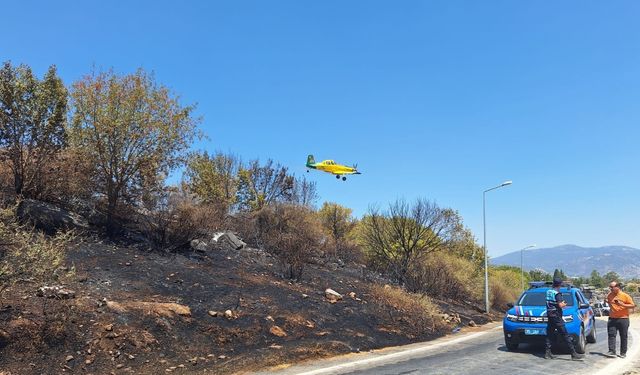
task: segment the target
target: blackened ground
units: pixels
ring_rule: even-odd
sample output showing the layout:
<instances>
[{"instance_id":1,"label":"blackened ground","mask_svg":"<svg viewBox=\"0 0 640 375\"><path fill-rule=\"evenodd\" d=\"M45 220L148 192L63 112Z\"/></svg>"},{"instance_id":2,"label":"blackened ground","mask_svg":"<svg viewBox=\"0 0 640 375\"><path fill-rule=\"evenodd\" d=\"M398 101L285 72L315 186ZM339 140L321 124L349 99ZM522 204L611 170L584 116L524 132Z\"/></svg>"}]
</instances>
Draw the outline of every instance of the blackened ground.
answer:
<instances>
[{"instance_id":1,"label":"blackened ground","mask_svg":"<svg viewBox=\"0 0 640 375\"><path fill-rule=\"evenodd\" d=\"M252 249L230 252L219 250L207 254L169 255L152 252L133 246L119 246L94 238L85 240L69 253L67 262L75 267L76 275L68 287L76 291L76 298L71 300L47 300L35 295L36 285L21 284L5 292L0 317L0 374L55 374L66 373L99 374L123 373L150 374L168 373L213 374L246 373L256 369L309 359L423 341L444 335L473 320L480 325L491 319L472 303L437 301L442 312L459 314L463 322L446 324L438 321L432 325L417 324L414 316L400 306L377 298L374 289L380 288L383 281L365 273L359 267L330 264L307 266L301 282L290 282L278 276L280 269L275 259L261 251ZM325 288L331 288L343 295L344 299L332 304L324 296ZM228 309L232 314L228 317L223 316Z\"/></svg>"}]
</instances>

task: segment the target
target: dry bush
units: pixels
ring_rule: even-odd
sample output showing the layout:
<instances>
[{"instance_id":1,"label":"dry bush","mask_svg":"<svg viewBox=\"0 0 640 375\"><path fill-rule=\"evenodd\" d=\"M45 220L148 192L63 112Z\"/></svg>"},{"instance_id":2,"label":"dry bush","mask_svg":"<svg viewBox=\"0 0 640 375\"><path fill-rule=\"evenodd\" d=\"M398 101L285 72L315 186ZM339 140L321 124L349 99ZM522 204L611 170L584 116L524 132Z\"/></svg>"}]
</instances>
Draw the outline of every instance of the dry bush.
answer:
<instances>
[{"instance_id":1,"label":"dry bush","mask_svg":"<svg viewBox=\"0 0 640 375\"><path fill-rule=\"evenodd\" d=\"M336 256L344 261L358 264L362 264L366 263L366 257L361 247L354 241L349 241L341 244L339 251Z\"/></svg>"},{"instance_id":2,"label":"dry bush","mask_svg":"<svg viewBox=\"0 0 640 375\"><path fill-rule=\"evenodd\" d=\"M0 242L3 251L0 260L0 292L17 282L24 281L40 284L56 281L67 274L61 272L66 251L73 238L73 232L60 232L54 237L49 237L38 231L28 230L24 227L19 225L13 209L0 210Z\"/></svg>"},{"instance_id":3,"label":"dry bush","mask_svg":"<svg viewBox=\"0 0 640 375\"><path fill-rule=\"evenodd\" d=\"M325 234L322 246L322 256L328 261L340 260L347 263L364 264L368 261L360 245L354 240L346 240L336 244L335 240Z\"/></svg>"},{"instance_id":4,"label":"dry bush","mask_svg":"<svg viewBox=\"0 0 640 375\"><path fill-rule=\"evenodd\" d=\"M401 319L407 322L410 326L414 327L416 332L425 333L425 332L438 333L448 331L448 326L442 319L437 305L433 303L429 297L423 294L411 293L405 291L398 287L386 286L375 286L371 288L372 301L376 301L380 305L384 306L384 310L388 312L390 319L396 320Z\"/></svg>"},{"instance_id":5,"label":"dry bush","mask_svg":"<svg viewBox=\"0 0 640 375\"><path fill-rule=\"evenodd\" d=\"M324 252L327 257L341 259L347 261L360 261L364 258L360 248L356 242L355 228L358 222L352 215L352 210L335 203L329 202L325 202L320 210L316 212L326 238L324 245Z\"/></svg>"},{"instance_id":6,"label":"dry bush","mask_svg":"<svg viewBox=\"0 0 640 375\"><path fill-rule=\"evenodd\" d=\"M71 149L65 149L48 159L37 181L38 183L31 188L30 195L35 199L52 203L87 217L87 208L96 205L92 196L93 189L89 174L89 167L86 159L77 152ZM0 163L0 207L6 207L15 204L18 198L14 188L14 177L7 163Z\"/></svg>"},{"instance_id":7,"label":"dry bush","mask_svg":"<svg viewBox=\"0 0 640 375\"><path fill-rule=\"evenodd\" d=\"M89 199L93 190L89 172L90 168L86 158L75 150L69 148L56 153L47 159L36 179L30 185L25 195L38 200L61 204L68 208L72 208L68 203L76 199ZM16 196L15 190L14 175L8 163L0 163L0 201L6 204L15 202Z\"/></svg>"},{"instance_id":8,"label":"dry bush","mask_svg":"<svg viewBox=\"0 0 640 375\"><path fill-rule=\"evenodd\" d=\"M36 287L56 283L62 283L74 273L64 266L65 254L68 248L74 240L73 232L59 232L55 237L50 237L40 232L19 224L13 209L2 209L0 213L0 241L2 251L0 259L0 298L6 289L18 283L28 283ZM53 300L42 297L42 312L32 324L27 326L22 334L32 338L28 340L33 344L43 342L54 347L63 341L70 329L70 319L73 302Z\"/></svg>"},{"instance_id":9,"label":"dry bush","mask_svg":"<svg viewBox=\"0 0 640 375\"><path fill-rule=\"evenodd\" d=\"M0 201L1 207L6 207L15 203L16 201L16 196L14 186L14 177L12 172L7 163L0 163Z\"/></svg>"},{"instance_id":10,"label":"dry bush","mask_svg":"<svg viewBox=\"0 0 640 375\"><path fill-rule=\"evenodd\" d=\"M61 203L71 209L67 203L78 199L89 200L94 190L90 176L90 172L91 168L86 157L77 150L70 148L64 150L51 159L41 178L42 182L41 190L37 199L52 202Z\"/></svg>"},{"instance_id":11,"label":"dry bush","mask_svg":"<svg viewBox=\"0 0 640 375\"><path fill-rule=\"evenodd\" d=\"M228 229L238 234L247 245L254 248L264 248L263 244L261 241L262 235L256 225L256 220L257 212L237 212L228 216L226 222Z\"/></svg>"},{"instance_id":12,"label":"dry bush","mask_svg":"<svg viewBox=\"0 0 640 375\"><path fill-rule=\"evenodd\" d=\"M319 253L323 236L317 218L309 208L302 206L290 204L279 204L266 207L251 215L248 225L244 224L244 232L240 232L243 237L278 257L286 278L298 280L301 278L305 266L313 256Z\"/></svg>"},{"instance_id":13,"label":"dry bush","mask_svg":"<svg viewBox=\"0 0 640 375\"><path fill-rule=\"evenodd\" d=\"M630 282L625 285L624 284L625 292L630 293L638 293L640 290L640 284L631 282Z\"/></svg>"},{"instance_id":14,"label":"dry bush","mask_svg":"<svg viewBox=\"0 0 640 375\"><path fill-rule=\"evenodd\" d=\"M360 221L358 233L360 242L367 254L370 265L392 277L402 286L406 283L410 266L430 255L446 250L451 242L456 240L461 227L461 218L455 210L441 208L434 203L424 199L418 199L413 203L409 203L404 200L400 199L389 205L389 209L385 212L380 212L376 207L371 207L368 214Z\"/></svg>"},{"instance_id":15,"label":"dry bush","mask_svg":"<svg viewBox=\"0 0 640 375\"><path fill-rule=\"evenodd\" d=\"M479 280L478 268L470 261L457 256L444 253L436 253L427 258L412 264L409 269L406 285L407 289L416 292L426 293L431 296L444 298L473 299L478 300L481 296L481 292L477 287Z\"/></svg>"},{"instance_id":16,"label":"dry bush","mask_svg":"<svg viewBox=\"0 0 640 375\"><path fill-rule=\"evenodd\" d=\"M496 309L503 311L507 308L506 304L515 301L521 292L521 283L520 274L512 270L497 270L495 269L490 272L489 278L490 298L491 306Z\"/></svg>"},{"instance_id":17,"label":"dry bush","mask_svg":"<svg viewBox=\"0 0 640 375\"><path fill-rule=\"evenodd\" d=\"M188 194L174 190L165 192L158 196L156 201L148 205L147 211L139 220L142 230L151 241L159 248L166 251L175 251L187 246L192 239L210 234L215 231L222 229L226 214L226 207L219 205L199 203L194 197Z\"/></svg>"}]
</instances>

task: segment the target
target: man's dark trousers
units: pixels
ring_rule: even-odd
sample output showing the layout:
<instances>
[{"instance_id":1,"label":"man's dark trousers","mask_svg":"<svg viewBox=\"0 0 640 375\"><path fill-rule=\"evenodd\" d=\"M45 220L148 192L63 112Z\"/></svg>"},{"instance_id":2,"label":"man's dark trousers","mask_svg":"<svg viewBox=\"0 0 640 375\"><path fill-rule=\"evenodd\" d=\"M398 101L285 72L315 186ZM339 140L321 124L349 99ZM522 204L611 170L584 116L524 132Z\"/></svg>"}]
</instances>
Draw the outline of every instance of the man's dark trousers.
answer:
<instances>
[{"instance_id":1,"label":"man's dark trousers","mask_svg":"<svg viewBox=\"0 0 640 375\"><path fill-rule=\"evenodd\" d=\"M608 336L608 345L609 351L616 352L616 332L620 332L620 354L626 354L627 350L627 345L629 322L629 318L609 318L607 326Z\"/></svg>"},{"instance_id":2,"label":"man's dark trousers","mask_svg":"<svg viewBox=\"0 0 640 375\"><path fill-rule=\"evenodd\" d=\"M561 335L562 335L571 351L574 352L574 346L573 342L566 329L565 324L561 317L549 316L547 324L547 335L545 339L546 349L550 350L552 345L552 341L551 336L555 330Z\"/></svg>"}]
</instances>

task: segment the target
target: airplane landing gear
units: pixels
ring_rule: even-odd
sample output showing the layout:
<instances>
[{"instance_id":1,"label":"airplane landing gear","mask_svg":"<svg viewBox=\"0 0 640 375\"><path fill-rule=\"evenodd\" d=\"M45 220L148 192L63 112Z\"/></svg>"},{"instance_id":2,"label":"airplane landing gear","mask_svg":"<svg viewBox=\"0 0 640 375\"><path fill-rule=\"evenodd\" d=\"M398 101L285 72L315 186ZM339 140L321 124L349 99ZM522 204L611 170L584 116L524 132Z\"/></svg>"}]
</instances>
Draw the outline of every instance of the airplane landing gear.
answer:
<instances>
[{"instance_id":1,"label":"airplane landing gear","mask_svg":"<svg viewBox=\"0 0 640 375\"><path fill-rule=\"evenodd\" d=\"M346 177L342 177L342 180L345 181L346 181L347 178Z\"/></svg>"},{"instance_id":2,"label":"airplane landing gear","mask_svg":"<svg viewBox=\"0 0 640 375\"><path fill-rule=\"evenodd\" d=\"M340 176L338 175L335 176L337 177L335 178L340 179Z\"/></svg>"}]
</instances>

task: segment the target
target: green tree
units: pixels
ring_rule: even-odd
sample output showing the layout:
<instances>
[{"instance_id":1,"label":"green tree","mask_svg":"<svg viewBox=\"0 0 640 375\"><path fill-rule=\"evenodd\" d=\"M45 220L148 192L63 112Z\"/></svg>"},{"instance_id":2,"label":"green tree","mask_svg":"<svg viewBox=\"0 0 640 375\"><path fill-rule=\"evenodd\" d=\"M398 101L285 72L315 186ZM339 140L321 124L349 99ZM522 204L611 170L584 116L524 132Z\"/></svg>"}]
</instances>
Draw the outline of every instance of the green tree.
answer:
<instances>
[{"instance_id":1,"label":"green tree","mask_svg":"<svg viewBox=\"0 0 640 375\"><path fill-rule=\"evenodd\" d=\"M553 275L553 279L556 279L567 280L567 277L561 269L555 269Z\"/></svg>"},{"instance_id":2,"label":"green tree","mask_svg":"<svg viewBox=\"0 0 640 375\"><path fill-rule=\"evenodd\" d=\"M235 203L238 181L238 174L241 164L240 158L232 154L225 154L218 152L212 157L207 152L192 154L189 158L185 171L186 183L189 191L195 194L204 202L210 204L221 204L228 208Z\"/></svg>"},{"instance_id":3,"label":"green tree","mask_svg":"<svg viewBox=\"0 0 640 375\"><path fill-rule=\"evenodd\" d=\"M534 269L529 271L529 277L531 281L551 281L552 279L552 275L548 273L541 269Z\"/></svg>"},{"instance_id":4,"label":"green tree","mask_svg":"<svg viewBox=\"0 0 640 375\"><path fill-rule=\"evenodd\" d=\"M591 274L590 275L590 284L596 287L600 288L604 287L604 281L603 279L597 270L592 270Z\"/></svg>"},{"instance_id":5,"label":"green tree","mask_svg":"<svg viewBox=\"0 0 640 375\"><path fill-rule=\"evenodd\" d=\"M294 177L287 174L287 168L268 159L264 165L260 165L259 160L253 160L245 167L241 167L238 174L239 180L237 194L237 202L239 210L248 211L257 211L268 205L279 202L289 202L293 199Z\"/></svg>"},{"instance_id":6,"label":"green tree","mask_svg":"<svg viewBox=\"0 0 640 375\"><path fill-rule=\"evenodd\" d=\"M68 93L57 73L55 65L50 67L42 80L37 79L27 65L12 66L10 62L5 62L0 72L0 144L3 148L2 159L6 160L13 174L15 193L30 198L40 198L45 190L45 168L66 144L66 127Z\"/></svg>"},{"instance_id":7,"label":"green tree","mask_svg":"<svg viewBox=\"0 0 640 375\"><path fill-rule=\"evenodd\" d=\"M493 270L506 271L508 271L513 272L519 275L520 275L520 267L516 266L504 265L499 265L497 266L493 266L489 267Z\"/></svg>"},{"instance_id":8,"label":"green tree","mask_svg":"<svg viewBox=\"0 0 640 375\"><path fill-rule=\"evenodd\" d=\"M451 242L460 219L458 213L452 210L439 208L436 204L423 199L418 199L412 206L403 200L399 200L389 205L388 211L380 213L376 208L370 208L369 212L361 222L360 232L362 244L371 262L377 267L388 273L401 284L405 284L410 265L433 253L446 249Z\"/></svg>"},{"instance_id":9,"label":"green tree","mask_svg":"<svg viewBox=\"0 0 640 375\"><path fill-rule=\"evenodd\" d=\"M75 146L82 150L95 168L92 172L97 192L105 195L107 200L107 230L112 234L115 213L120 203L138 201L146 189L154 188L173 169L184 161L186 151L197 134L196 127L198 120L191 115L195 107L181 105L178 98L167 88L156 83L154 77L140 69L135 74L117 75L113 71L93 73L74 83L72 93L74 110L72 121L72 140Z\"/></svg>"},{"instance_id":10,"label":"green tree","mask_svg":"<svg viewBox=\"0 0 640 375\"><path fill-rule=\"evenodd\" d=\"M576 277L572 278L572 281L574 285L579 286L583 284L589 284L589 279L586 277L578 276L580 277Z\"/></svg>"},{"instance_id":11,"label":"green tree","mask_svg":"<svg viewBox=\"0 0 640 375\"><path fill-rule=\"evenodd\" d=\"M462 220L459 218L452 232L452 238L447 248L447 252L472 262L477 270L483 269L484 265L484 255L483 247L477 244L476 240L472 232L464 226Z\"/></svg>"},{"instance_id":12,"label":"green tree","mask_svg":"<svg viewBox=\"0 0 640 375\"><path fill-rule=\"evenodd\" d=\"M298 178L300 177L295 177L293 182L293 186L291 195L291 199L292 203L295 203L309 208L313 208L318 198L317 187L316 182L307 180L306 177Z\"/></svg>"},{"instance_id":13,"label":"green tree","mask_svg":"<svg viewBox=\"0 0 640 375\"><path fill-rule=\"evenodd\" d=\"M621 282L621 278L620 277L617 273L613 271L610 271L608 272L602 276L603 282L603 283L607 283L607 284L613 281L617 281Z\"/></svg>"},{"instance_id":14,"label":"green tree","mask_svg":"<svg viewBox=\"0 0 640 375\"><path fill-rule=\"evenodd\" d=\"M334 256L338 256L347 246L348 239L355 226L355 221L352 215L352 211L350 208L344 207L336 203L329 202L325 202L322 207L318 212L319 217L324 231L328 235L331 240L332 252Z\"/></svg>"}]
</instances>

